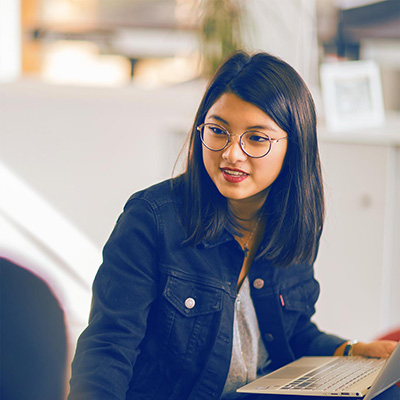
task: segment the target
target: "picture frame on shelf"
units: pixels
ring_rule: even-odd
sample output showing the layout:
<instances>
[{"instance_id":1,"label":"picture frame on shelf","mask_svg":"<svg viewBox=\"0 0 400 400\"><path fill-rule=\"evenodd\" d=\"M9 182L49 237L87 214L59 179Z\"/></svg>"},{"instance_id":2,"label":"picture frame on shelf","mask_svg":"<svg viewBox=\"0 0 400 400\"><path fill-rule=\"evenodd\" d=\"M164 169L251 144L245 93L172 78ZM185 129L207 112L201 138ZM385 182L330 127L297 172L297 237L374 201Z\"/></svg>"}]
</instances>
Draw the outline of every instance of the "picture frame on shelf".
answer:
<instances>
[{"instance_id":1,"label":"picture frame on shelf","mask_svg":"<svg viewBox=\"0 0 400 400\"><path fill-rule=\"evenodd\" d=\"M377 127L383 125L385 121L385 116L380 72L378 64L371 60L363 60L359 61L344 61L321 64L320 73L322 94L324 109L325 123L328 130L335 131L355 130L359 129Z\"/></svg>"}]
</instances>

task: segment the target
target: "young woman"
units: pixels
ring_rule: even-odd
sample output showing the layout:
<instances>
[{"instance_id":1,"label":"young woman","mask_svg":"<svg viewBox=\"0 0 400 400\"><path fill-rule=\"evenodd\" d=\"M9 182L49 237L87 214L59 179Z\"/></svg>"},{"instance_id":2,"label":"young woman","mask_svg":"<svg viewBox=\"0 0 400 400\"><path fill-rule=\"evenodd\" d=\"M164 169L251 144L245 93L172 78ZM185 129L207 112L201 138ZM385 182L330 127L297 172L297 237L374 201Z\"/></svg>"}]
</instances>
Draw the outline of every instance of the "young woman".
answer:
<instances>
[{"instance_id":1,"label":"young woman","mask_svg":"<svg viewBox=\"0 0 400 400\"><path fill-rule=\"evenodd\" d=\"M93 302L89 325L80 337L72 369L70 400L85 399L154 399L201 400L244 398L234 392L238 387L254 379L261 373L277 368L301 356L342 354L348 341L319 331L311 320L320 288L312 273L323 224L324 200L316 133L316 118L312 97L299 75L287 63L262 52L251 56L239 51L226 61L211 80L198 110L191 133L186 170L181 176L161 183L133 195L129 200L104 250L104 260L94 281ZM372 356L388 356L395 346L394 342L355 343L351 353Z\"/></svg>"}]
</instances>

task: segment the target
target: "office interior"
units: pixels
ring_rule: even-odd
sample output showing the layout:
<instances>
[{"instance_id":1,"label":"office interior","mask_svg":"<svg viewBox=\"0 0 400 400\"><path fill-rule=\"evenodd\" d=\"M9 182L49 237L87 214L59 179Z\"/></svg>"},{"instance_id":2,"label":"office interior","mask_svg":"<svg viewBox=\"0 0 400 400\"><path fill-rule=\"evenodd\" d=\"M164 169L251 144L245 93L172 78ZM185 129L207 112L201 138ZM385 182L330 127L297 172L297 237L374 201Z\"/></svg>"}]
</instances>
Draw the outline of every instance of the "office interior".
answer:
<instances>
[{"instance_id":1,"label":"office interior","mask_svg":"<svg viewBox=\"0 0 400 400\"><path fill-rule=\"evenodd\" d=\"M68 364L72 358L77 338L87 324L91 299L91 284L101 261L101 251L127 199L134 192L175 175L183 170L186 139L208 78L227 50L221 44L225 36L232 48L267 51L282 58L297 69L306 81L314 97L318 114L318 130L327 204L326 221L315 268L322 289L314 319L321 329L359 340L371 340L400 327L400 53L400 2L396 0L133 0L0 0L0 185L0 255L31 271L48 285L64 312L68 344ZM321 69L326 65L333 66L333 78L322 78ZM331 83L337 84L336 98L325 98ZM359 92L351 92L360 78L363 83ZM371 65L378 74L369 73Z\"/></svg>"}]
</instances>

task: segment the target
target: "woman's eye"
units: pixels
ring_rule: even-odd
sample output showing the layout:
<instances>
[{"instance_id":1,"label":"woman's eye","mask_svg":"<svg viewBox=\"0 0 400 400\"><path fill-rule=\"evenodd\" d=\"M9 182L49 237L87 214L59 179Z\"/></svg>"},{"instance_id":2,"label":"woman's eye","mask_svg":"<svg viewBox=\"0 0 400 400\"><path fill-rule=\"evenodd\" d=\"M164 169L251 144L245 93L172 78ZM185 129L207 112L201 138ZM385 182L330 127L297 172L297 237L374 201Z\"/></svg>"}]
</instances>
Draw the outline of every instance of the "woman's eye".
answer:
<instances>
[{"instance_id":1,"label":"woman's eye","mask_svg":"<svg viewBox=\"0 0 400 400\"><path fill-rule=\"evenodd\" d=\"M210 129L214 134L219 135L226 135L226 133L223 129L216 127L210 127Z\"/></svg>"},{"instance_id":2,"label":"woman's eye","mask_svg":"<svg viewBox=\"0 0 400 400\"><path fill-rule=\"evenodd\" d=\"M261 143L265 142L269 140L268 136L263 135L255 133L253 133L248 136L248 140L255 142Z\"/></svg>"}]
</instances>

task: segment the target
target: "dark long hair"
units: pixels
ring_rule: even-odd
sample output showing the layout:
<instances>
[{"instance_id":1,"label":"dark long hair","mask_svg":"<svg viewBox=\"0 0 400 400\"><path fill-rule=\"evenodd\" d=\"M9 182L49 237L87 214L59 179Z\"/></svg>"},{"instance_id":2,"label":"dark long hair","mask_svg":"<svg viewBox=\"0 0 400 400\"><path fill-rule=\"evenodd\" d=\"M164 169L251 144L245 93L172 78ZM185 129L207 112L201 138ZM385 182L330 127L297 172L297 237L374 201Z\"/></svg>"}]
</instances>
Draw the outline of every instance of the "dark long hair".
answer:
<instances>
[{"instance_id":1,"label":"dark long hair","mask_svg":"<svg viewBox=\"0 0 400 400\"><path fill-rule=\"evenodd\" d=\"M203 122L210 107L225 93L232 93L264 111L289 136L287 151L282 169L278 177L272 185L263 210L268 216L265 238L259 256L264 257L279 266L286 266L298 262L314 262L322 230L324 217L324 200L322 179L316 132L316 119L314 102L306 84L295 70L285 62L271 55L264 53L257 53L251 56L243 52L239 51L227 59L219 68L209 83L197 112L192 129L189 144L186 170L183 175L186 190L185 194L184 225L187 235L187 242L196 244L204 240L212 240L218 237L224 228L235 232L235 222L228 209L226 200L219 192L205 170L202 158L202 145L196 128Z\"/></svg>"}]
</instances>

